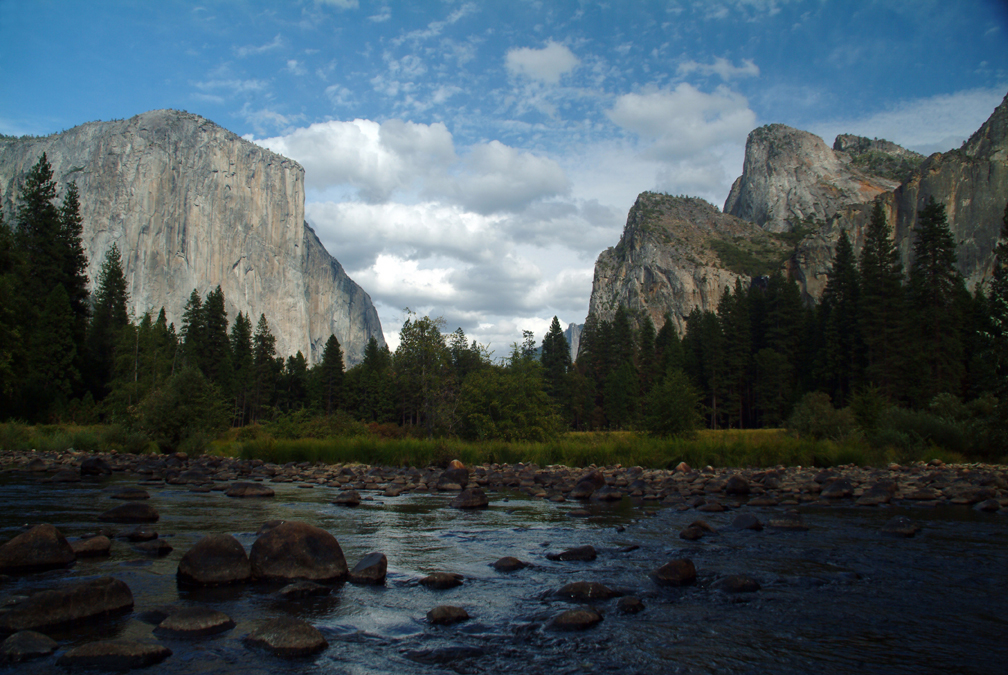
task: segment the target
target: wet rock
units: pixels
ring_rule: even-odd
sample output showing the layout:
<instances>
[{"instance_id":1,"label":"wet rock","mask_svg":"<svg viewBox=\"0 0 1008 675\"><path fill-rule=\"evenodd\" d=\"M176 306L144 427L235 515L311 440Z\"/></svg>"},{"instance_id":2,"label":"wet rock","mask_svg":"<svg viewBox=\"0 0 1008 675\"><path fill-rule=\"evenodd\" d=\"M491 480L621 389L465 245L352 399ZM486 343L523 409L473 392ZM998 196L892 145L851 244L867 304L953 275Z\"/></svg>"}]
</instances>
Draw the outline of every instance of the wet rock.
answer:
<instances>
[{"instance_id":1,"label":"wet rock","mask_svg":"<svg viewBox=\"0 0 1008 675\"><path fill-rule=\"evenodd\" d=\"M601 622L603 618L601 614L593 608L589 607L583 607L581 608L568 610L562 613L553 619L550 625L554 630L570 631L585 630L594 626Z\"/></svg>"},{"instance_id":2,"label":"wet rock","mask_svg":"<svg viewBox=\"0 0 1008 675\"><path fill-rule=\"evenodd\" d=\"M106 476L112 474L112 468L103 458L91 456L84 459L81 463L80 468L80 472L82 476Z\"/></svg>"},{"instance_id":3,"label":"wet rock","mask_svg":"<svg viewBox=\"0 0 1008 675\"><path fill-rule=\"evenodd\" d=\"M978 511L991 513L999 511L1001 507L1001 505L999 501L995 499L988 499L978 503L973 508Z\"/></svg>"},{"instance_id":4,"label":"wet rock","mask_svg":"<svg viewBox=\"0 0 1008 675\"><path fill-rule=\"evenodd\" d=\"M458 460L453 460L442 474L438 482L439 488L444 489L440 486L457 485L459 490L467 487L469 480L469 470Z\"/></svg>"},{"instance_id":5,"label":"wet rock","mask_svg":"<svg viewBox=\"0 0 1008 675\"><path fill-rule=\"evenodd\" d=\"M78 470L71 468L65 468L60 470L52 476L47 479L45 479L41 482L62 483L74 483L82 481Z\"/></svg>"},{"instance_id":6,"label":"wet rock","mask_svg":"<svg viewBox=\"0 0 1008 675\"><path fill-rule=\"evenodd\" d=\"M605 486L597 490L592 494L591 498L598 501L620 501L623 497L623 492L613 487Z\"/></svg>"},{"instance_id":7,"label":"wet rock","mask_svg":"<svg viewBox=\"0 0 1008 675\"><path fill-rule=\"evenodd\" d=\"M181 583L205 586L223 585L244 582L251 578L252 572L249 558L241 544L235 537L227 534L212 534L203 538L184 554L179 563L177 570L177 578Z\"/></svg>"},{"instance_id":8,"label":"wet rock","mask_svg":"<svg viewBox=\"0 0 1008 675\"><path fill-rule=\"evenodd\" d=\"M708 502L704 504L697 507L697 511L701 512L710 513L717 513L724 512L725 510L724 506L717 502Z\"/></svg>"},{"instance_id":9,"label":"wet rock","mask_svg":"<svg viewBox=\"0 0 1008 675\"><path fill-rule=\"evenodd\" d=\"M387 571L387 559L384 553L378 552L373 552L362 558L349 574L349 581L354 584L361 585L381 585L385 583Z\"/></svg>"},{"instance_id":10,"label":"wet rock","mask_svg":"<svg viewBox=\"0 0 1008 675\"><path fill-rule=\"evenodd\" d=\"M575 500L587 500L593 495L596 489L595 485L590 481L579 481L574 487L569 494L568 497Z\"/></svg>"},{"instance_id":11,"label":"wet rock","mask_svg":"<svg viewBox=\"0 0 1008 675\"><path fill-rule=\"evenodd\" d=\"M800 515L795 512L785 512L771 519L769 524L771 528L779 530L794 531L807 531L808 529Z\"/></svg>"},{"instance_id":12,"label":"wet rock","mask_svg":"<svg viewBox=\"0 0 1008 675\"><path fill-rule=\"evenodd\" d=\"M58 665L69 668L81 667L108 670L124 670L147 667L162 661L172 654L171 650L160 644L123 639L102 640L81 645L68 651L57 660Z\"/></svg>"},{"instance_id":13,"label":"wet rock","mask_svg":"<svg viewBox=\"0 0 1008 675\"><path fill-rule=\"evenodd\" d=\"M734 474L727 479L724 488L725 493L729 495L744 496L750 494L750 486L748 481L743 477L737 474Z\"/></svg>"},{"instance_id":14,"label":"wet rock","mask_svg":"<svg viewBox=\"0 0 1008 675\"><path fill-rule=\"evenodd\" d=\"M70 544L76 557L81 558L97 557L108 556L110 552L111 540L104 535L97 536L72 542Z\"/></svg>"},{"instance_id":15,"label":"wet rock","mask_svg":"<svg viewBox=\"0 0 1008 675\"><path fill-rule=\"evenodd\" d=\"M758 591L761 587L759 583L750 577L742 575L729 575L714 582L711 586L712 589L728 593L749 593Z\"/></svg>"},{"instance_id":16,"label":"wet rock","mask_svg":"<svg viewBox=\"0 0 1008 675\"><path fill-rule=\"evenodd\" d=\"M896 516L888 521L881 530L882 534L889 536L907 538L915 536L920 531L921 527L915 522L904 516Z\"/></svg>"},{"instance_id":17,"label":"wet rock","mask_svg":"<svg viewBox=\"0 0 1008 675\"><path fill-rule=\"evenodd\" d=\"M278 595L285 600L297 600L312 597L325 596L331 593L331 587L320 584L310 581L303 580L289 584L278 591Z\"/></svg>"},{"instance_id":18,"label":"wet rock","mask_svg":"<svg viewBox=\"0 0 1008 675\"><path fill-rule=\"evenodd\" d=\"M468 620L470 616L464 608L446 605L442 605L434 608L427 613L427 619L431 624L440 625L448 625Z\"/></svg>"},{"instance_id":19,"label":"wet rock","mask_svg":"<svg viewBox=\"0 0 1008 675\"><path fill-rule=\"evenodd\" d=\"M558 553L550 553L545 557L552 561L594 561L597 556L596 550L590 545L585 545L568 549Z\"/></svg>"},{"instance_id":20,"label":"wet rock","mask_svg":"<svg viewBox=\"0 0 1008 675\"><path fill-rule=\"evenodd\" d=\"M507 573L517 571L523 569L529 565L514 557L509 556L505 556L496 561L492 566L497 572Z\"/></svg>"},{"instance_id":21,"label":"wet rock","mask_svg":"<svg viewBox=\"0 0 1008 675\"><path fill-rule=\"evenodd\" d=\"M759 519L754 515L749 513L744 513L735 517L732 522L732 526L734 529L741 530L745 529L749 530L760 531L763 529L763 525Z\"/></svg>"},{"instance_id":22,"label":"wet rock","mask_svg":"<svg viewBox=\"0 0 1008 675\"><path fill-rule=\"evenodd\" d=\"M11 635L0 644L0 662L15 663L35 658L47 656L56 650L58 643L42 633L25 629Z\"/></svg>"},{"instance_id":23,"label":"wet rock","mask_svg":"<svg viewBox=\"0 0 1008 675\"><path fill-rule=\"evenodd\" d=\"M23 466L25 471L36 473L41 473L49 470L49 463L40 458L33 458Z\"/></svg>"},{"instance_id":24,"label":"wet rock","mask_svg":"<svg viewBox=\"0 0 1008 675\"><path fill-rule=\"evenodd\" d=\"M634 596L626 596L619 599L617 603L617 611L624 614L635 614L644 610L645 606L641 600Z\"/></svg>"},{"instance_id":25,"label":"wet rock","mask_svg":"<svg viewBox=\"0 0 1008 675\"><path fill-rule=\"evenodd\" d=\"M840 478L831 482L821 491L820 496L826 499L835 499L850 498L853 493L853 488L851 482L844 478Z\"/></svg>"},{"instance_id":26,"label":"wet rock","mask_svg":"<svg viewBox=\"0 0 1008 675\"><path fill-rule=\"evenodd\" d=\"M360 494L354 489L342 491L333 499L332 503L338 505L354 507L359 505L361 501Z\"/></svg>"},{"instance_id":27,"label":"wet rock","mask_svg":"<svg viewBox=\"0 0 1008 675\"><path fill-rule=\"evenodd\" d=\"M287 521L259 537L253 544L249 557L253 574L256 578L268 580L281 580L306 579L319 582L339 581L346 578L348 570L344 556L338 541L328 532L305 522Z\"/></svg>"},{"instance_id":28,"label":"wet rock","mask_svg":"<svg viewBox=\"0 0 1008 675\"><path fill-rule=\"evenodd\" d=\"M654 580L661 585L676 586L680 586L692 584L696 581L696 570L692 561L688 559L674 559L656 570L651 575Z\"/></svg>"},{"instance_id":29,"label":"wet rock","mask_svg":"<svg viewBox=\"0 0 1008 675\"><path fill-rule=\"evenodd\" d=\"M99 521L125 524L146 523L151 523L159 521L159 513L151 505L141 502L129 502L113 508L105 512L98 516Z\"/></svg>"},{"instance_id":30,"label":"wet rock","mask_svg":"<svg viewBox=\"0 0 1008 675\"><path fill-rule=\"evenodd\" d=\"M142 526L138 526L120 535L120 537L131 542L145 542L157 539L159 536L157 531L152 528Z\"/></svg>"},{"instance_id":31,"label":"wet rock","mask_svg":"<svg viewBox=\"0 0 1008 675\"><path fill-rule=\"evenodd\" d=\"M329 645L320 632L313 626L301 620L289 617L283 617L269 620L261 626L245 637L245 643L251 647L264 649L276 655L286 657L294 657L312 655L325 649Z\"/></svg>"},{"instance_id":32,"label":"wet rock","mask_svg":"<svg viewBox=\"0 0 1008 675\"><path fill-rule=\"evenodd\" d=\"M693 472L690 466L684 462L680 462L675 468L674 471L677 473L682 473L687 474Z\"/></svg>"},{"instance_id":33,"label":"wet rock","mask_svg":"<svg viewBox=\"0 0 1008 675\"><path fill-rule=\"evenodd\" d=\"M136 501L149 499L150 497L149 493L144 489L137 487L125 487L109 495L112 499Z\"/></svg>"},{"instance_id":34,"label":"wet rock","mask_svg":"<svg viewBox=\"0 0 1008 675\"><path fill-rule=\"evenodd\" d=\"M592 516L592 511L585 509L572 509L567 511L565 515L571 518L588 518Z\"/></svg>"},{"instance_id":35,"label":"wet rock","mask_svg":"<svg viewBox=\"0 0 1008 675\"><path fill-rule=\"evenodd\" d=\"M267 498L274 497L274 491L270 488L259 483L251 482L235 482L230 484L225 493L226 496L234 498Z\"/></svg>"},{"instance_id":36,"label":"wet rock","mask_svg":"<svg viewBox=\"0 0 1008 675\"><path fill-rule=\"evenodd\" d=\"M700 539L705 536L706 532L701 528L691 525L680 531L679 536L682 539L689 541L695 541Z\"/></svg>"},{"instance_id":37,"label":"wet rock","mask_svg":"<svg viewBox=\"0 0 1008 675\"><path fill-rule=\"evenodd\" d=\"M462 585L464 577L460 574L454 573L438 572L434 572L421 579L419 583L428 588L435 590L447 590Z\"/></svg>"},{"instance_id":38,"label":"wet rock","mask_svg":"<svg viewBox=\"0 0 1008 675\"><path fill-rule=\"evenodd\" d=\"M75 555L72 547L56 527L50 524L40 524L18 535L0 547L0 572L5 574L34 572L65 567L75 561Z\"/></svg>"},{"instance_id":39,"label":"wet rock","mask_svg":"<svg viewBox=\"0 0 1008 675\"><path fill-rule=\"evenodd\" d=\"M555 595L568 600L584 601L591 600L607 600L622 595L600 583L579 581L567 584L556 591Z\"/></svg>"},{"instance_id":40,"label":"wet rock","mask_svg":"<svg viewBox=\"0 0 1008 675\"><path fill-rule=\"evenodd\" d=\"M264 522L257 531L256 536L260 536L282 524L287 521L279 519L275 519Z\"/></svg>"},{"instance_id":41,"label":"wet rock","mask_svg":"<svg viewBox=\"0 0 1008 675\"><path fill-rule=\"evenodd\" d=\"M578 478L577 483L589 483L596 489L600 489L607 484L604 476L598 469L591 469Z\"/></svg>"},{"instance_id":42,"label":"wet rock","mask_svg":"<svg viewBox=\"0 0 1008 675\"><path fill-rule=\"evenodd\" d=\"M896 490L896 484L892 481L884 481L875 484L868 489L857 499L855 503L860 506L877 506L890 503L893 495Z\"/></svg>"},{"instance_id":43,"label":"wet rock","mask_svg":"<svg viewBox=\"0 0 1008 675\"><path fill-rule=\"evenodd\" d=\"M469 488L462 490L456 498L452 500L450 505L454 508L461 509L476 509L488 507L488 499L484 492L479 487L474 488Z\"/></svg>"},{"instance_id":44,"label":"wet rock","mask_svg":"<svg viewBox=\"0 0 1008 675\"><path fill-rule=\"evenodd\" d=\"M155 539L153 540L136 543L133 547L134 550L145 555L160 557L166 556L173 551L173 547L166 541L162 539Z\"/></svg>"},{"instance_id":45,"label":"wet rock","mask_svg":"<svg viewBox=\"0 0 1008 675\"><path fill-rule=\"evenodd\" d=\"M173 612L158 624L154 632L160 635L175 637L202 637L217 634L234 628L236 624L229 616L222 612L207 607L197 606L179 609Z\"/></svg>"},{"instance_id":46,"label":"wet rock","mask_svg":"<svg viewBox=\"0 0 1008 675\"><path fill-rule=\"evenodd\" d=\"M128 586L122 581L109 577L102 577L94 580L76 583L56 589L37 592L0 611L0 634L26 630L48 631L53 628L128 612L133 608L133 596Z\"/></svg>"}]
</instances>

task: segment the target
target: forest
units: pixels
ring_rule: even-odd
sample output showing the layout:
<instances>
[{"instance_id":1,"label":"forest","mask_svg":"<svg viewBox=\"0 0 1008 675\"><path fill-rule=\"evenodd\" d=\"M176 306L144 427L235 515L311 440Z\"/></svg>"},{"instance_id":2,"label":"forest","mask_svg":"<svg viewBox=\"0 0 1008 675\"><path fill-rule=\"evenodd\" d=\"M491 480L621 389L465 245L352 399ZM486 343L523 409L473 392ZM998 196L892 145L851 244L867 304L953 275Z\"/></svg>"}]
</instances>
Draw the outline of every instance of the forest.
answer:
<instances>
[{"instance_id":1,"label":"forest","mask_svg":"<svg viewBox=\"0 0 1008 675\"><path fill-rule=\"evenodd\" d=\"M692 435L697 429L789 429L792 435L902 449L937 447L976 458L1000 457L1008 439L1008 206L990 283L970 294L955 267L955 246L942 205L931 200L920 212L911 268L904 271L881 207L876 203L859 257L843 232L821 303L803 303L798 286L780 270L726 290L716 311L692 311L681 336L669 316L658 331L651 320L619 308L611 321L588 317L574 362L557 317L541 342L529 331L500 358L458 329L447 333L443 320L408 312L394 353L371 339L361 363L347 370L338 338L330 336L318 363L310 367L304 354L278 355L267 317L239 314L230 321L220 286L203 296L193 289L179 327L168 322L163 308L132 317L120 251L113 245L105 252L94 291L90 293L77 187L66 185L61 202L45 154L26 176L17 198L16 224L0 221L0 420L25 425L106 425L122 449L200 452L226 430L251 439L267 429L272 436L326 438L367 434L382 438L451 438L474 442L546 442L571 432L632 431L658 439Z\"/></svg>"}]
</instances>

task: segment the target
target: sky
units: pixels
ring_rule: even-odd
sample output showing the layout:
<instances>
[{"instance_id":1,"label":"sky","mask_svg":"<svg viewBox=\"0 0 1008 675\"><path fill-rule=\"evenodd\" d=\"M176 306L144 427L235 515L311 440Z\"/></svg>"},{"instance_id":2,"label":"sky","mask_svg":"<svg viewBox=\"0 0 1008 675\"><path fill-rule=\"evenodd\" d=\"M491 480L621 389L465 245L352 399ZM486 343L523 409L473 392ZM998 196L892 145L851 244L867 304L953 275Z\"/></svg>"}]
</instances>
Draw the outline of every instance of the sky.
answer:
<instances>
[{"instance_id":1,"label":"sky","mask_svg":"<svg viewBox=\"0 0 1008 675\"><path fill-rule=\"evenodd\" d=\"M306 218L326 247L372 298L392 349L407 312L444 318L446 332L458 327L502 357L527 329L541 339L555 315L563 326L585 319L598 253L617 243L635 197L646 190L701 197L721 207L742 167L746 137L758 125L782 123L818 134L830 145L838 132L884 138L926 154L956 148L983 123L1008 92L1008 4L1003 0L845 0L699 0L578 2L434 0L414 3L364 0L89 2L0 0L0 133L46 135L90 121L129 117L151 109L189 110L305 167Z\"/></svg>"}]
</instances>

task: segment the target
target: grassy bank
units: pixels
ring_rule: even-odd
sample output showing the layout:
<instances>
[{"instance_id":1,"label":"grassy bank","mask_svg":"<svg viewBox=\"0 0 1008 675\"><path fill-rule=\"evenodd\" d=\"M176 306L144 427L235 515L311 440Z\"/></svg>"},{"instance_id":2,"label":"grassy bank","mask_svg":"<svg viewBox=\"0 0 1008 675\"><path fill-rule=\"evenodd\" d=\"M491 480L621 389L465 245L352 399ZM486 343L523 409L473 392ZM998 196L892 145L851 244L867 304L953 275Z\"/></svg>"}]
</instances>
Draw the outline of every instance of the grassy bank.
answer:
<instances>
[{"instance_id":1,"label":"grassy bank","mask_svg":"<svg viewBox=\"0 0 1008 675\"><path fill-rule=\"evenodd\" d=\"M276 438L266 432L250 433L246 430L231 430L205 446L206 453L279 463L296 462L357 463L391 466L412 466L443 465L456 458L470 465L489 463L535 463L541 466L560 464L569 466L616 465L667 468L684 461L691 466L740 467L860 465L877 466L938 458L948 462L964 462L964 457L933 446L914 451L872 447L861 441L838 442L797 438L780 429L700 431L693 438L661 439L631 432L568 433L553 441L541 443L471 442L451 439L386 438L378 434L359 433L349 437L307 438ZM26 451L65 450L71 447L80 451L156 452L158 448L143 437L114 426L33 426L0 424L0 449Z\"/></svg>"}]
</instances>

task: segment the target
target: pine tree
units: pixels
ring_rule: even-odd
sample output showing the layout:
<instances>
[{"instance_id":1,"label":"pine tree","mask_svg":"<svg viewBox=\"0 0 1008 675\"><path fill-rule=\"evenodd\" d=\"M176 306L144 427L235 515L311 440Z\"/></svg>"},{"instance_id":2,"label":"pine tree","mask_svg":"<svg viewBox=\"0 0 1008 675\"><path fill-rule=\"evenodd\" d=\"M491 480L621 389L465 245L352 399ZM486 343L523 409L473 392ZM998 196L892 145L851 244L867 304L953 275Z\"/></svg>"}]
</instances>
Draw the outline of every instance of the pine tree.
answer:
<instances>
[{"instance_id":1,"label":"pine tree","mask_svg":"<svg viewBox=\"0 0 1008 675\"><path fill-rule=\"evenodd\" d=\"M659 379L657 370L658 366L656 350L656 332L652 318L648 314L641 324L638 336L638 346L636 363L639 376L639 392L642 397L646 397L653 387L657 379Z\"/></svg>"},{"instance_id":2,"label":"pine tree","mask_svg":"<svg viewBox=\"0 0 1008 675\"><path fill-rule=\"evenodd\" d=\"M743 427L747 411L748 387L752 340L751 335L751 320L746 294L742 287L740 279L736 279L734 291L726 290L719 304L718 313L723 339L726 394L723 406L729 429L732 425L733 418L739 429Z\"/></svg>"},{"instance_id":3,"label":"pine tree","mask_svg":"<svg viewBox=\"0 0 1008 675\"><path fill-rule=\"evenodd\" d=\"M331 416L340 406L344 373L343 354L339 343L335 335L330 335L324 348L322 361L319 367L319 376L322 387L322 406L327 415Z\"/></svg>"},{"instance_id":4,"label":"pine tree","mask_svg":"<svg viewBox=\"0 0 1008 675\"><path fill-rule=\"evenodd\" d=\"M961 393L964 370L962 361L963 345L960 333L961 319L957 298L965 293L965 285L956 267L955 243L948 226L944 207L931 197L918 216L914 257L909 276L909 288L913 314L912 325L916 327L913 354L916 362L910 371L917 374L913 398L917 406L925 406L937 393L946 392L957 395Z\"/></svg>"},{"instance_id":5,"label":"pine tree","mask_svg":"<svg viewBox=\"0 0 1008 675\"><path fill-rule=\"evenodd\" d=\"M15 404L10 399L22 380L24 372L24 347L22 318L27 311L17 281L24 264L19 250L15 245L15 235L4 219L0 209L0 409L8 411L0 414L0 419L14 413Z\"/></svg>"},{"instance_id":6,"label":"pine tree","mask_svg":"<svg viewBox=\"0 0 1008 675\"><path fill-rule=\"evenodd\" d=\"M224 295L219 285L208 294L203 304L203 325L204 329L201 358L202 369L206 378L223 391L231 391L232 353L227 332L228 326Z\"/></svg>"},{"instance_id":7,"label":"pine tree","mask_svg":"<svg viewBox=\"0 0 1008 675\"><path fill-rule=\"evenodd\" d=\"M117 246L113 244L107 252L103 261L94 298L93 317L88 330L87 341L88 362L89 366L88 388L97 402L103 400L109 391L110 384L114 374L116 351L121 331L130 324L127 309L129 299L121 259Z\"/></svg>"},{"instance_id":8,"label":"pine tree","mask_svg":"<svg viewBox=\"0 0 1008 675\"><path fill-rule=\"evenodd\" d=\"M26 258L25 277L22 284L22 291L33 307L42 307L45 300L55 285L61 282L67 265L62 248L63 241L59 211L54 204L56 188L51 167L44 152L39 160L28 172L20 191L18 211L18 243Z\"/></svg>"},{"instance_id":9,"label":"pine tree","mask_svg":"<svg viewBox=\"0 0 1008 675\"><path fill-rule=\"evenodd\" d=\"M561 328L558 318L554 316L548 332L542 342L542 349L540 361L545 372L545 384L547 392L555 401L560 401L564 395L566 376L572 364L570 357L570 348Z\"/></svg>"},{"instance_id":10,"label":"pine tree","mask_svg":"<svg viewBox=\"0 0 1008 675\"><path fill-rule=\"evenodd\" d=\"M863 350L858 320L859 304L859 287L857 270L852 246L845 230L841 231L832 268L829 274L821 305L824 330L824 350L820 358L823 385L827 388L835 405L842 408L849 404L851 396L859 382L861 370L860 358Z\"/></svg>"},{"instance_id":11,"label":"pine tree","mask_svg":"<svg viewBox=\"0 0 1008 675\"><path fill-rule=\"evenodd\" d=\"M905 327L904 315L903 270L899 253L891 237L891 229L887 222L880 202L876 201L866 233L860 262L859 277L860 292L859 327L865 348L865 379L868 384L878 387L883 395L894 400L899 396L900 357L906 348L902 333Z\"/></svg>"},{"instance_id":12,"label":"pine tree","mask_svg":"<svg viewBox=\"0 0 1008 675\"><path fill-rule=\"evenodd\" d=\"M994 393L1003 398L1008 392L1008 204L1006 206L999 240L995 249L995 257L987 304L989 316L989 328L985 336L985 359L994 375Z\"/></svg>"},{"instance_id":13,"label":"pine tree","mask_svg":"<svg viewBox=\"0 0 1008 675\"><path fill-rule=\"evenodd\" d=\"M180 337L182 341L182 348L184 365L202 370L203 359L202 357L206 330L202 299L195 287L190 295L184 310L181 327Z\"/></svg>"},{"instance_id":14,"label":"pine tree","mask_svg":"<svg viewBox=\"0 0 1008 675\"><path fill-rule=\"evenodd\" d=\"M42 416L37 418L46 420L50 414L58 412L67 402L80 377L75 365L76 349L73 337L72 311L69 298L62 284L57 284L48 295L40 318L39 333L46 336L46 351L36 353L37 362L33 365L35 376L29 390L29 397L39 396L35 401L37 412Z\"/></svg>"},{"instance_id":15,"label":"pine tree","mask_svg":"<svg viewBox=\"0 0 1008 675\"><path fill-rule=\"evenodd\" d=\"M255 375L254 382L253 421L259 418L264 407L269 405L274 393L279 369L275 359L275 351L276 339L272 334L264 314L260 315L253 338L253 367Z\"/></svg>"},{"instance_id":16,"label":"pine tree","mask_svg":"<svg viewBox=\"0 0 1008 675\"><path fill-rule=\"evenodd\" d=\"M657 368L656 381L660 381L671 370L683 369L685 365L682 342L670 315L666 314L664 318L664 322L655 339L655 348Z\"/></svg>"},{"instance_id":17,"label":"pine tree","mask_svg":"<svg viewBox=\"0 0 1008 675\"><path fill-rule=\"evenodd\" d=\"M250 401L254 378L252 338L252 329L250 321L247 316L239 312L232 326L229 342L231 348L232 370L232 384L235 403L233 417L233 424L241 427L250 416Z\"/></svg>"},{"instance_id":18,"label":"pine tree","mask_svg":"<svg viewBox=\"0 0 1008 675\"><path fill-rule=\"evenodd\" d=\"M87 329L91 311L89 300L87 269L88 261L82 245L83 222L80 213L79 194L76 184L71 182L66 191L59 213L59 228L60 246L63 251L63 267L59 282L63 284L69 298L73 319L73 333L79 359L84 355Z\"/></svg>"}]
</instances>

